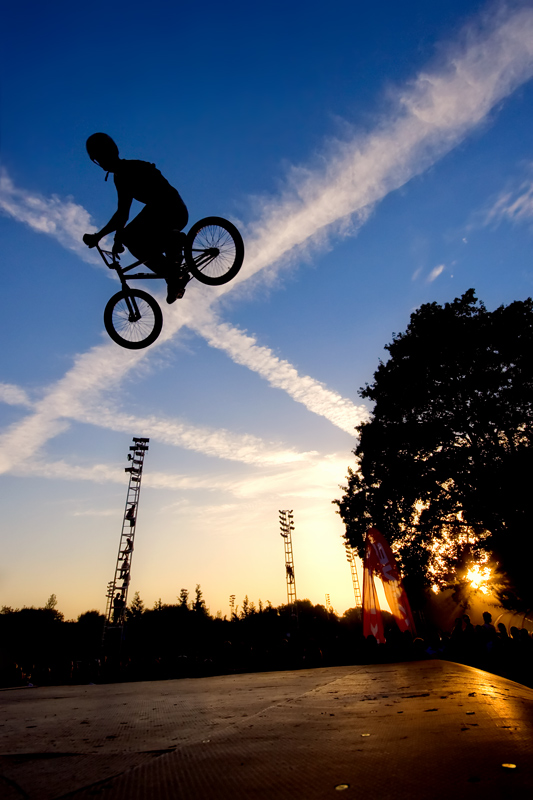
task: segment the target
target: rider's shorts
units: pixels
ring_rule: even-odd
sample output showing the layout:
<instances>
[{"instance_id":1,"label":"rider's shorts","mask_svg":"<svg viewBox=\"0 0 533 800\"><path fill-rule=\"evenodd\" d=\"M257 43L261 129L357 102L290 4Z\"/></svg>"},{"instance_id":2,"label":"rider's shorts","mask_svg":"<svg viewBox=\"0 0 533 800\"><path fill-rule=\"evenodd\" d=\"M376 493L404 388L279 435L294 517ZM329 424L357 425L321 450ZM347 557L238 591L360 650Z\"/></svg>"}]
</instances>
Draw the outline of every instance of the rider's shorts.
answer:
<instances>
[{"instance_id":1,"label":"rider's shorts","mask_svg":"<svg viewBox=\"0 0 533 800\"><path fill-rule=\"evenodd\" d=\"M156 255L166 251L170 245L172 231L181 231L188 223L188 212L186 207L179 197L180 202L172 204L159 205L151 204L145 206L140 212L124 229L121 236L121 241L137 259L144 260L152 255Z\"/></svg>"}]
</instances>

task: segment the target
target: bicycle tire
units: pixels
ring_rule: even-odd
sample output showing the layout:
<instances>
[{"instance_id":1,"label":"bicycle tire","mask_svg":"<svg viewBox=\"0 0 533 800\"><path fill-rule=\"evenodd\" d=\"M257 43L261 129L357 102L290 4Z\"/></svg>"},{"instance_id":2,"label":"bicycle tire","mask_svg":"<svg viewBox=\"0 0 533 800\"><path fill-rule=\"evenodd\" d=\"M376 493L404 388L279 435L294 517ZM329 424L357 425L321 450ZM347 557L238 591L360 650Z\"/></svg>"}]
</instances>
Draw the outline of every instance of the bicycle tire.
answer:
<instances>
[{"instance_id":1,"label":"bicycle tire","mask_svg":"<svg viewBox=\"0 0 533 800\"><path fill-rule=\"evenodd\" d=\"M192 226L187 235L184 251L187 266L193 277L205 284L213 286L222 285L233 279L239 271L242 265L244 257L244 244L240 233L232 223L220 217L207 217L199 221Z\"/></svg>"},{"instance_id":2,"label":"bicycle tire","mask_svg":"<svg viewBox=\"0 0 533 800\"><path fill-rule=\"evenodd\" d=\"M108 334L115 343L127 349L134 350L145 348L155 342L162 330L163 320L161 308L155 299L149 294L139 289L132 289L127 291L122 290L109 299L104 312L104 324ZM125 296L134 297L140 314L140 319L132 321Z\"/></svg>"}]
</instances>

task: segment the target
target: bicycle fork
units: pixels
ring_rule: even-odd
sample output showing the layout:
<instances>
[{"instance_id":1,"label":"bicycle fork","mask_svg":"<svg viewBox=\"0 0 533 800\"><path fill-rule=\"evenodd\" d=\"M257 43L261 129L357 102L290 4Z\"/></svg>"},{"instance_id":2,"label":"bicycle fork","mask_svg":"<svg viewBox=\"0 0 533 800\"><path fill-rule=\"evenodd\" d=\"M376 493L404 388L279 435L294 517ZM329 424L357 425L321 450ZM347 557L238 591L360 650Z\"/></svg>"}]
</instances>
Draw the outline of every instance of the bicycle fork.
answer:
<instances>
[{"instance_id":1,"label":"bicycle fork","mask_svg":"<svg viewBox=\"0 0 533 800\"><path fill-rule=\"evenodd\" d=\"M125 300L128 310L128 319L130 323L136 322L140 320L141 316L135 297L126 290L125 293Z\"/></svg>"}]
</instances>

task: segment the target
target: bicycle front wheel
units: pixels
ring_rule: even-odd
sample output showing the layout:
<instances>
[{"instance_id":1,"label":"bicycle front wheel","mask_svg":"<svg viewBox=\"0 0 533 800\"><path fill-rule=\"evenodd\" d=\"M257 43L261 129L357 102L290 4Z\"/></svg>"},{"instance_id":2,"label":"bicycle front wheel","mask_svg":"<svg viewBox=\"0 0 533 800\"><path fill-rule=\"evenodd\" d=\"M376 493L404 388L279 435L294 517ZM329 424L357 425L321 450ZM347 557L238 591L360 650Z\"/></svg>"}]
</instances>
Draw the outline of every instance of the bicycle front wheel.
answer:
<instances>
[{"instance_id":1,"label":"bicycle front wheel","mask_svg":"<svg viewBox=\"0 0 533 800\"><path fill-rule=\"evenodd\" d=\"M184 252L187 266L193 276L203 283L212 286L225 284L236 276L242 265L244 257L244 245L241 235L235 226L223 218L215 217L207 217L198 222L188 231Z\"/></svg>"},{"instance_id":2,"label":"bicycle front wheel","mask_svg":"<svg viewBox=\"0 0 533 800\"><path fill-rule=\"evenodd\" d=\"M149 294L141 290L134 289L118 292L108 301L104 313L104 324L109 335L114 342L127 349L142 349L152 344L158 337L162 329L163 321L162 312L156 300Z\"/></svg>"}]
</instances>

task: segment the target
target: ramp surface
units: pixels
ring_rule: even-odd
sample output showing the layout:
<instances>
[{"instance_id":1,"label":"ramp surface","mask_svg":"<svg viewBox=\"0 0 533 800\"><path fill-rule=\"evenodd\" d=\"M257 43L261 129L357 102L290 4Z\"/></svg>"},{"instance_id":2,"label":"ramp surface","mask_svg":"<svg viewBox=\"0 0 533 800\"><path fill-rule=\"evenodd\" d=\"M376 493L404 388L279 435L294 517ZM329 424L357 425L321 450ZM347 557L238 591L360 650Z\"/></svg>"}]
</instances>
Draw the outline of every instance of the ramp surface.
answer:
<instances>
[{"instance_id":1,"label":"ramp surface","mask_svg":"<svg viewBox=\"0 0 533 800\"><path fill-rule=\"evenodd\" d=\"M0 797L46 800L59 797L116 799L164 798L304 800L343 798L499 798L533 796L533 690L474 668L438 661L333 668L130 684L16 689L0 692Z\"/></svg>"}]
</instances>

